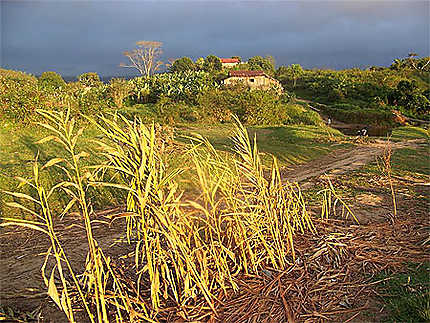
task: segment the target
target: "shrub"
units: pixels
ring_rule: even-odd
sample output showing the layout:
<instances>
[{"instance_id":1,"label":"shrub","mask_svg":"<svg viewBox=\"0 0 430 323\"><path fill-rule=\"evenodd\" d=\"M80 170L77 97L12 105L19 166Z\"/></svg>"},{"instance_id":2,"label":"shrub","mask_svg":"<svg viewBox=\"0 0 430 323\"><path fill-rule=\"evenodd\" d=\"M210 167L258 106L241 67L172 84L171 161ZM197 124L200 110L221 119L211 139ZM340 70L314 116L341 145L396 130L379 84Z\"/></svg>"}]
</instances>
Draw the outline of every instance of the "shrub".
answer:
<instances>
[{"instance_id":1,"label":"shrub","mask_svg":"<svg viewBox=\"0 0 430 323\"><path fill-rule=\"evenodd\" d=\"M6 119L23 122L32 118L35 110L41 105L41 94L38 88L38 82L36 77L20 72L1 70L0 77L0 116L2 119Z\"/></svg>"},{"instance_id":2,"label":"shrub","mask_svg":"<svg viewBox=\"0 0 430 323\"><path fill-rule=\"evenodd\" d=\"M127 81L123 79L111 79L107 89L107 92L109 97L113 102L114 106L117 108L122 108L125 97L126 99L132 92L132 85Z\"/></svg>"},{"instance_id":3,"label":"shrub","mask_svg":"<svg viewBox=\"0 0 430 323\"><path fill-rule=\"evenodd\" d=\"M51 71L47 71L49 72L45 72L40 76L38 81L40 86L43 88L49 88L58 89L64 86L65 82L61 76L55 72Z\"/></svg>"},{"instance_id":4,"label":"shrub","mask_svg":"<svg viewBox=\"0 0 430 323\"><path fill-rule=\"evenodd\" d=\"M314 111L308 110L297 104L289 104L285 106L286 121L285 119L284 124L294 124L311 125L315 125L319 126L323 124L323 121L318 113Z\"/></svg>"},{"instance_id":5,"label":"shrub","mask_svg":"<svg viewBox=\"0 0 430 323\"><path fill-rule=\"evenodd\" d=\"M107 91L107 87L101 83L96 87L90 87L86 86L80 82L74 82L68 84L66 91L67 101L68 106L72 109L72 112L76 115L80 114L89 115L94 115L101 112L106 109L110 107Z\"/></svg>"},{"instance_id":6,"label":"shrub","mask_svg":"<svg viewBox=\"0 0 430 323\"><path fill-rule=\"evenodd\" d=\"M93 87L100 86L102 82L101 81L99 76L97 73L89 72L88 73L84 73L79 76L78 77L78 81L85 86L89 87Z\"/></svg>"},{"instance_id":7,"label":"shrub","mask_svg":"<svg viewBox=\"0 0 430 323\"><path fill-rule=\"evenodd\" d=\"M158 102L154 106L156 114L156 120L164 124L173 124L179 121L196 121L198 117L197 117L192 108L187 105L186 103L182 102L176 102L167 97L162 96Z\"/></svg>"},{"instance_id":8,"label":"shrub","mask_svg":"<svg viewBox=\"0 0 430 323\"><path fill-rule=\"evenodd\" d=\"M394 119L393 115L391 111L384 110L368 109L364 109L346 110L342 109L330 108L326 107L324 110L328 115L334 119L347 123L367 124L372 125L388 125L390 126L394 124Z\"/></svg>"},{"instance_id":9,"label":"shrub","mask_svg":"<svg viewBox=\"0 0 430 323\"><path fill-rule=\"evenodd\" d=\"M287 114L286 105L283 103L286 98L278 95L276 91L268 91L256 89L249 89L245 86L239 84L225 89L224 90L218 89L209 90L198 97L198 103L202 117L210 121L221 122L229 121L232 113L237 115L240 121L248 124L257 125L277 125L282 124L288 119Z\"/></svg>"},{"instance_id":10,"label":"shrub","mask_svg":"<svg viewBox=\"0 0 430 323\"><path fill-rule=\"evenodd\" d=\"M163 95L178 102L183 101L191 105L196 103L198 95L210 89L220 87L214 81L212 77L209 73L201 71L189 71L189 72L157 74L150 77L138 77L130 81L133 87L133 95L134 103L145 103L147 102L156 103Z\"/></svg>"},{"instance_id":11,"label":"shrub","mask_svg":"<svg viewBox=\"0 0 430 323\"><path fill-rule=\"evenodd\" d=\"M60 109L65 105L69 105L69 100L66 90L68 86L59 75L54 72L43 73L39 79L26 73L0 69L0 117L19 122L26 122L31 120L34 116L36 109L44 108L53 110Z\"/></svg>"},{"instance_id":12,"label":"shrub","mask_svg":"<svg viewBox=\"0 0 430 323\"><path fill-rule=\"evenodd\" d=\"M267 73L271 75L274 75L275 71L275 65L272 57L268 57L264 58L260 56L256 56L249 58L247 65L248 64L250 70L262 70Z\"/></svg>"},{"instance_id":13,"label":"shrub","mask_svg":"<svg viewBox=\"0 0 430 323\"><path fill-rule=\"evenodd\" d=\"M192 60L188 57L183 57L174 61L172 65L169 67L169 71L172 72L183 72L196 70L196 66Z\"/></svg>"},{"instance_id":14,"label":"shrub","mask_svg":"<svg viewBox=\"0 0 430 323\"><path fill-rule=\"evenodd\" d=\"M291 92L288 92L284 90L281 96L280 95L281 102L285 104L294 102L296 98L296 97L295 93Z\"/></svg>"},{"instance_id":15,"label":"shrub","mask_svg":"<svg viewBox=\"0 0 430 323\"><path fill-rule=\"evenodd\" d=\"M221 61L218 57L213 55L208 55L204 61L203 67L204 71L211 73L211 72L220 71L222 70L222 65Z\"/></svg>"}]
</instances>

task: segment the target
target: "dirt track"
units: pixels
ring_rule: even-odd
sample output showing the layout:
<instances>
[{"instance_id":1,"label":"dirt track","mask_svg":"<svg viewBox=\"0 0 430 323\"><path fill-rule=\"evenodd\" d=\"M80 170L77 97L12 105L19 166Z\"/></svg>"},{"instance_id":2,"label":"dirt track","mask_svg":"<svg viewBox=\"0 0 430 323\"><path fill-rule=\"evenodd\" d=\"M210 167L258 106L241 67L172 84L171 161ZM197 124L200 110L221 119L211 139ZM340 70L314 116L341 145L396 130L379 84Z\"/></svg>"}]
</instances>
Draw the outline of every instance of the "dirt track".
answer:
<instances>
[{"instance_id":1,"label":"dirt track","mask_svg":"<svg viewBox=\"0 0 430 323\"><path fill-rule=\"evenodd\" d=\"M310 179L326 174L331 175L337 175L345 173L349 171L357 169L375 160L377 156L382 156L387 146L387 141L378 139L371 142L358 145L350 149L336 150L329 154L323 157L305 164L300 164L284 170L282 174L285 179L293 182L304 183ZM390 144L393 150L401 148L415 148L421 145L426 144L425 140L417 139L391 143Z\"/></svg>"}]
</instances>

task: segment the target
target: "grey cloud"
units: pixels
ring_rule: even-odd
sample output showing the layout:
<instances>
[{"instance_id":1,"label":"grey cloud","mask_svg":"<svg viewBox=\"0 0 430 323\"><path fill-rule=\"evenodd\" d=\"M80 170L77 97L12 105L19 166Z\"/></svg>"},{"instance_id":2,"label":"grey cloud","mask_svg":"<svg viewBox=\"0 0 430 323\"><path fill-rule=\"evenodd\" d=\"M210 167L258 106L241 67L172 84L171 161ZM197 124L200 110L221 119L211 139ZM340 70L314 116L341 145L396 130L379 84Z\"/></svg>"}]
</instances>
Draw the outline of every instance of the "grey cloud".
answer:
<instances>
[{"instance_id":1,"label":"grey cloud","mask_svg":"<svg viewBox=\"0 0 430 323\"><path fill-rule=\"evenodd\" d=\"M388 65L394 58L405 55L412 49L423 55L429 55L429 3L425 1L283 1L275 2L175 1L145 2L123 1L76 1L65 0L32 2L24 1L2 1L0 5L2 10L2 34L3 66L16 69L23 69L36 74L48 70L55 70L61 73L73 76L88 70L96 71L103 75L130 73L118 67L123 58L121 52L132 48L137 40L159 40L164 42L164 58L189 56L195 59L210 54L221 56L239 55L245 58L256 55L272 54L279 64L299 63L307 67L322 66L336 68L355 66Z\"/></svg>"}]
</instances>

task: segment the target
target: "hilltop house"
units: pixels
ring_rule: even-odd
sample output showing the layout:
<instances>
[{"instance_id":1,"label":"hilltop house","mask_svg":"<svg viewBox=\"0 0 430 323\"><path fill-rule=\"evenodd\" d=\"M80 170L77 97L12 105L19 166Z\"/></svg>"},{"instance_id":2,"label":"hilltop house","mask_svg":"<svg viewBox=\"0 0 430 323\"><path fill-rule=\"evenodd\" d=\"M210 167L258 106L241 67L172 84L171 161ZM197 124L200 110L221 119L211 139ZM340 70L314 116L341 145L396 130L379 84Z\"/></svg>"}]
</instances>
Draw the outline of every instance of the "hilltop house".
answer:
<instances>
[{"instance_id":1,"label":"hilltop house","mask_svg":"<svg viewBox=\"0 0 430 323\"><path fill-rule=\"evenodd\" d=\"M240 60L236 58L220 58L222 65L223 68L231 68L240 63Z\"/></svg>"},{"instance_id":2,"label":"hilltop house","mask_svg":"<svg viewBox=\"0 0 430 323\"><path fill-rule=\"evenodd\" d=\"M226 85L231 85L239 83L243 83L252 88L268 89L272 87L278 88L281 93L282 91L282 87L280 83L275 79L271 77L262 71L254 71L241 70L237 71L229 71L229 77L225 79L223 83Z\"/></svg>"}]
</instances>

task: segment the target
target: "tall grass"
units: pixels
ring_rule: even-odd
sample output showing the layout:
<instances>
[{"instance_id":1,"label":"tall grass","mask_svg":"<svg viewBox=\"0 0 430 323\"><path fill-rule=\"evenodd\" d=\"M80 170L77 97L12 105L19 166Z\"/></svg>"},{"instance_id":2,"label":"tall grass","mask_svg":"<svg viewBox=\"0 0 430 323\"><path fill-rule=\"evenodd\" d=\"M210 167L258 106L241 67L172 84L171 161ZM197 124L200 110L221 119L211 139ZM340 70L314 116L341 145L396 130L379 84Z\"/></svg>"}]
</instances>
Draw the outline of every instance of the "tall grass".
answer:
<instances>
[{"instance_id":1,"label":"tall grass","mask_svg":"<svg viewBox=\"0 0 430 323\"><path fill-rule=\"evenodd\" d=\"M394 217L398 216L397 215L397 205L395 192L393 183L392 174L392 147L390 142L388 138L388 140L386 145L384 148L384 152L382 158L382 169L386 176L389 182L392 200Z\"/></svg>"},{"instance_id":2,"label":"tall grass","mask_svg":"<svg viewBox=\"0 0 430 323\"><path fill-rule=\"evenodd\" d=\"M94 237L90 215L91 206L87 197L87 188L92 176L88 169L83 167L81 160L89 156L88 152L78 151L77 144L84 130L83 128L77 129L75 120L69 113L38 110L38 113L47 121L39 125L50 130L52 134L38 141L39 144L53 141L62 146L66 152L65 156L53 158L40 168L36 159L33 168L33 177L32 181L22 178L17 178L22 184L31 186L37 193L34 197L25 194L14 192L6 192L7 194L36 203L34 211L16 202L8 203L9 206L18 208L31 214L35 220L26 220L8 219L0 226L16 225L37 230L46 234L51 243L42 270L43 277L48 289L48 294L65 314L70 322L76 322L73 310L70 289L77 292L81 303L86 311L91 322L109 322L108 309L109 303L114 305L117 309L116 319L121 319L121 309L131 309L131 304L124 288L116 277L110 264L111 260L105 256ZM60 241L54 225L59 216L66 215L74 205L78 206L84 225L89 250L83 274L77 275L72 268L71 257L67 253ZM62 169L68 180L57 183L51 187L44 187L40 180L39 172L51 167ZM57 189L69 196L70 200L61 214L52 214L50 197ZM45 274L46 265L51 254L55 259L55 265L48 279ZM59 293L54 277L56 269L60 277L62 291ZM107 286L111 286L111 291L107 291Z\"/></svg>"},{"instance_id":3,"label":"tall grass","mask_svg":"<svg viewBox=\"0 0 430 323\"><path fill-rule=\"evenodd\" d=\"M327 182L326 187L322 190L316 193L322 196L321 211L321 219L325 220L329 219L331 215L337 216L337 206L339 205L341 208L341 212L340 217L347 219L351 217L353 221L359 224L358 220L351 209L345 201L341 197L336 191L334 186L331 181L329 176L326 174L325 178Z\"/></svg>"},{"instance_id":4,"label":"tall grass","mask_svg":"<svg viewBox=\"0 0 430 323\"><path fill-rule=\"evenodd\" d=\"M67 156L54 158L42 167L35 161L33 180L20 179L23 183L36 188L36 197L13 192L7 194L34 202L37 206L33 210L21 204L13 203L8 204L29 211L35 220L21 220L11 219L1 225L17 225L45 232L52 243L47 258L51 253L57 262L49 277L43 276L48 288L48 293L72 323L76 321L73 309L77 301L71 294L77 295L91 322L154 320L173 303L183 309L193 306L209 309L216 315L217 295L237 289L236 277L244 273L258 274L261 269L284 270L293 264L295 258L294 247L294 236L305 231L316 232L307 210L298 185L282 181L278 164L274 157L270 170L264 169L255 137L251 140L246 129L238 122L232 139L234 144L232 158L225 158L204 137L193 137L186 153L194 166L193 175L202 195L191 200L179 192L175 177L184 170L178 167L168 173L163 154L163 134L153 125L147 126L140 119L129 120L118 115L89 119L104 135L97 141L104 163L83 168L81 160L90 154L77 150L77 144L84 129L76 129L74 119L67 113L39 111L46 121L40 124L53 133L38 143L53 141L63 146ZM123 215L127 224L124 235L134 248L134 268L128 277L136 277L131 286L125 285L111 259L105 255L94 237L87 189L92 186L106 186L126 192L126 211ZM84 225L89 251L82 273L76 274L72 269L72 258L58 239L54 224L60 214L52 214L49 199L56 189L71 197L61 216L65 216L74 206L79 208ZM68 179L45 189L39 180L39 172L51 167L57 167L65 173ZM54 281L54 270L60 273L60 285ZM46 258L43 269L45 273L48 262Z\"/></svg>"}]
</instances>

